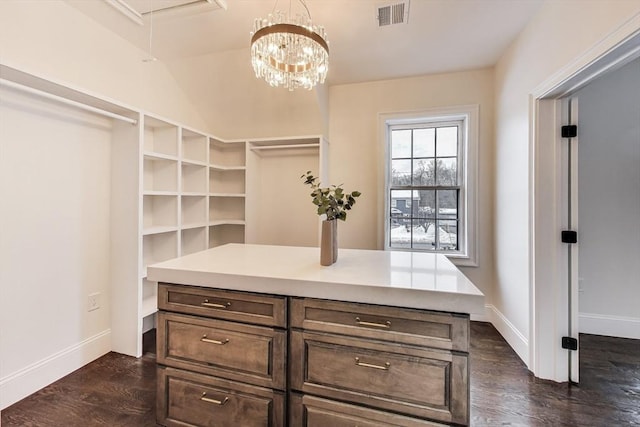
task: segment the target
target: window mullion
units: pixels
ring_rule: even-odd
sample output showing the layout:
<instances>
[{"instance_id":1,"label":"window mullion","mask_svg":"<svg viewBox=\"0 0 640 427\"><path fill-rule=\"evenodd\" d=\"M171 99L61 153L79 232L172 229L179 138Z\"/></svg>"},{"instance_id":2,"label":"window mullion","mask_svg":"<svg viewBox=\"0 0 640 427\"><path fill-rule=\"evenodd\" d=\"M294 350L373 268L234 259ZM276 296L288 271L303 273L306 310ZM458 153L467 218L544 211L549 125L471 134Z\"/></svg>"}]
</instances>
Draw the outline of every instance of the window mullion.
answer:
<instances>
[{"instance_id":1,"label":"window mullion","mask_svg":"<svg viewBox=\"0 0 640 427\"><path fill-rule=\"evenodd\" d=\"M434 202L435 206L434 225L434 239L435 251L439 251L440 247L439 236L439 197L438 190L435 190L434 195L435 199Z\"/></svg>"},{"instance_id":2,"label":"window mullion","mask_svg":"<svg viewBox=\"0 0 640 427\"><path fill-rule=\"evenodd\" d=\"M462 196L465 190L465 158L464 121L442 121L434 120L430 122L390 125L389 139L390 151L401 157L388 156L390 171L397 164L398 169L395 174L390 174L387 186L390 207L386 214L388 221L388 244L390 248L451 253L460 250L460 245L467 244L459 239L465 230ZM432 146L422 149L415 138L424 138L424 142ZM410 176L405 179L402 171L408 169ZM439 152L439 144L444 141L443 152ZM451 151L454 141L456 145L456 152ZM426 178L430 168L432 172L431 178ZM416 175L419 170L426 173L423 175ZM453 139L457 129L457 141ZM428 231L428 223L434 226ZM438 165L441 160L445 165ZM396 237L391 237L392 230ZM427 132L423 129L434 129ZM442 236L440 230L441 226L443 230ZM455 174L451 173L455 167Z\"/></svg>"}]
</instances>

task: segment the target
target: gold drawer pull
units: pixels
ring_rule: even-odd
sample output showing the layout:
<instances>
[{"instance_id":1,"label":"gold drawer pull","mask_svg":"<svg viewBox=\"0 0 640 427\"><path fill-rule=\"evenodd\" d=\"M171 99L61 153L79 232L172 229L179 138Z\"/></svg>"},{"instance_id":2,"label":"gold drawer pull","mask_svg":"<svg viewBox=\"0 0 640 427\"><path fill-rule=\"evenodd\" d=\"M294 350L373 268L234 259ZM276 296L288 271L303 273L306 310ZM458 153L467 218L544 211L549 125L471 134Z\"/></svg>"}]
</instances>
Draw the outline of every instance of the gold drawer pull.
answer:
<instances>
[{"instance_id":1,"label":"gold drawer pull","mask_svg":"<svg viewBox=\"0 0 640 427\"><path fill-rule=\"evenodd\" d=\"M203 342L220 345L224 345L228 343L229 341L229 339L225 339L221 341L218 340L208 339L206 334L201 338L201 342Z\"/></svg>"},{"instance_id":2,"label":"gold drawer pull","mask_svg":"<svg viewBox=\"0 0 640 427\"><path fill-rule=\"evenodd\" d=\"M215 404L220 406L224 405L228 402L229 398L225 397L222 401L206 397L206 392L203 392L201 398L200 396L200 400L206 402Z\"/></svg>"},{"instance_id":3,"label":"gold drawer pull","mask_svg":"<svg viewBox=\"0 0 640 427\"><path fill-rule=\"evenodd\" d=\"M209 301L210 300L206 299L200 304L203 306L213 308L225 309L231 306L231 302L223 303L225 304L213 303L209 302Z\"/></svg>"},{"instance_id":4,"label":"gold drawer pull","mask_svg":"<svg viewBox=\"0 0 640 427\"><path fill-rule=\"evenodd\" d=\"M360 361L359 357L355 357L355 364L358 366L388 371L390 367L390 363L389 362L385 362L384 366L377 365L361 362Z\"/></svg>"},{"instance_id":5,"label":"gold drawer pull","mask_svg":"<svg viewBox=\"0 0 640 427\"><path fill-rule=\"evenodd\" d=\"M386 323L375 323L363 321L358 317L355 318L357 324L360 326L365 326L382 328L389 329L391 326L391 322L389 321L384 322Z\"/></svg>"}]
</instances>

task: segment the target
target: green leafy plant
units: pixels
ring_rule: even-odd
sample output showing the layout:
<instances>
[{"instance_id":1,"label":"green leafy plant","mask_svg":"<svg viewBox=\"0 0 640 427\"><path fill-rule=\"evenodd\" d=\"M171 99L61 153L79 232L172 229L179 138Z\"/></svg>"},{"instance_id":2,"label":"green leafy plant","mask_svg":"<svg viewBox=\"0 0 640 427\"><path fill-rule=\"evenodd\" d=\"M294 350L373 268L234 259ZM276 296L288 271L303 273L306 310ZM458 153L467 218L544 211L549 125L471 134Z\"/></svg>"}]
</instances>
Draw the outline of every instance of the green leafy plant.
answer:
<instances>
[{"instance_id":1,"label":"green leafy plant","mask_svg":"<svg viewBox=\"0 0 640 427\"><path fill-rule=\"evenodd\" d=\"M347 211L351 210L353 205L356 203L356 198L362 194L358 191L354 191L350 193L346 193L341 186L333 185L329 187L320 187L319 178L314 176L310 171L307 172L301 176L305 184L310 186L313 190L311 194L313 204L317 206L317 215L326 215L326 220L333 220L337 219L345 221L347 216Z\"/></svg>"}]
</instances>

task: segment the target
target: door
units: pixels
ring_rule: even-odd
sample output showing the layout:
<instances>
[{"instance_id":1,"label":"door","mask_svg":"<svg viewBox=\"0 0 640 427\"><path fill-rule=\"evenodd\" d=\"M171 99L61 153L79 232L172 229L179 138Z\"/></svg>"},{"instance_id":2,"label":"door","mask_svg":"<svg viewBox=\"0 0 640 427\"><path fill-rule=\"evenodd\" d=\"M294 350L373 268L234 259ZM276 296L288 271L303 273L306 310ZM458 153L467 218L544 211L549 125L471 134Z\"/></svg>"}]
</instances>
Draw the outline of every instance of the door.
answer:
<instances>
[{"instance_id":1,"label":"door","mask_svg":"<svg viewBox=\"0 0 640 427\"><path fill-rule=\"evenodd\" d=\"M578 343L575 350L567 349L567 358L569 381L575 383L579 382L579 330L578 326L579 314L579 266L578 262L579 248L578 243L565 243L561 261L566 272L563 282L566 288L567 318L567 336L576 339ZM566 138L563 133L562 158L562 191L563 195L562 220L562 231L578 232L578 136L571 133L571 129L566 129L570 136ZM562 112L562 123L566 126L578 126L578 99L574 95L561 100ZM571 241L571 236L563 237L563 240Z\"/></svg>"}]
</instances>

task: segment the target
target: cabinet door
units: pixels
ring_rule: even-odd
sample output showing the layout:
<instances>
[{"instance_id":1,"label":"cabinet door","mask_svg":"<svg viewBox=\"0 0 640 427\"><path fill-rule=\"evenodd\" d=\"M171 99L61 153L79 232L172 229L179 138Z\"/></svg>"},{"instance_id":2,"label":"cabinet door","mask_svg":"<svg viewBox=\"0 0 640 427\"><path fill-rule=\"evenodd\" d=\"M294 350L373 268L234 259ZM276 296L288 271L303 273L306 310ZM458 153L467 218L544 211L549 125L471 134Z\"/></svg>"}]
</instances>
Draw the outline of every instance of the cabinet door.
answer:
<instances>
[{"instance_id":1,"label":"cabinet door","mask_svg":"<svg viewBox=\"0 0 640 427\"><path fill-rule=\"evenodd\" d=\"M156 416L158 423L165 426L198 427L283 427L285 399L284 393L204 375L170 368L158 367Z\"/></svg>"},{"instance_id":2,"label":"cabinet door","mask_svg":"<svg viewBox=\"0 0 640 427\"><path fill-rule=\"evenodd\" d=\"M284 390L286 385L285 365L286 339L286 331L213 319L206 319L160 311L158 316L157 337L157 362L164 365L190 370L257 385Z\"/></svg>"},{"instance_id":3,"label":"cabinet door","mask_svg":"<svg viewBox=\"0 0 640 427\"><path fill-rule=\"evenodd\" d=\"M296 391L378 408L417 417L446 422L453 422L466 425L469 421L468 356L446 351L390 344L342 336L292 331L289 363L291 367L291 388Z\"/></svg>"},{"instance_id":4,"label":"cabinet door","mask_svg":"<svg viewBox=\"0 0 640 427\"><path fill-rule=\"evenodd\" d=\"M468 352L469 344L469 315L437 312L414 309L304 298L291 298L291 325L295 328L386 341L463 352Z\"/></svg>"},{"instance_id":5,"label":"cabinet door","mask_svg":"<svg viewBox=\"0 0 640 427\"><path fill-rule=\"evenodd\" d=\"M245 323L285 328L287 321L287 310L286 297L199 287L160 283L158 289L158 309L213 318L222 319Z\"/></svg>"},{"instance_id":6,"label":"cabinet door","mask_svg":"<svg viewBox=\"0 0 640 427\"><path fill-rule=\"evenodd\" d=\"M320 398L312 396L293 393L290 398L290 427L297 427L375 427L436 427L445 425L426 420L418 419L349 404Z\"/></svg>"}]
</instances>

